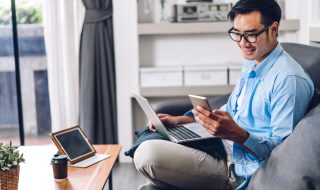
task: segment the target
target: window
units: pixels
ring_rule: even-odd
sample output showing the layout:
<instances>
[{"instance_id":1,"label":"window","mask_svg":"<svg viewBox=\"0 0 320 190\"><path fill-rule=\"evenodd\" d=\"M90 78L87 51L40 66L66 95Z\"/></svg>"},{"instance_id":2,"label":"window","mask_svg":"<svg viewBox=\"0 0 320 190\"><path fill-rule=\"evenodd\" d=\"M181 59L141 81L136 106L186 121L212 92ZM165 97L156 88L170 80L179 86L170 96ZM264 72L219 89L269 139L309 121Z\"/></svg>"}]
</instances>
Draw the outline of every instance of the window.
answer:
<instances>
[{"instance_id":1,"label":"window","mask_svg":"<svg viewBox=\"0 0 320 190\"><path fill-rule=\"evenodd\" d=\"M51 123L49 97L48 92L47 69L45 45L43 32L42 19L42 0L15 0L17 29L18 33L18 39L14 36L12 30L15 23L12 20L11 0L4 0L0 5L0 44L4 44L0 46L0 142L6 142L11 141L16 145L20 145L19 136L19 130L22 126L19 125L19 121L18 112L21 111L23 115L23 133L26 145L39 144L46 144L50 142L48 134L51 132ZM14 40L18 40L19 54L19 67L20 73L16 72L14 56L15 57L13 45ZM18 103L17 99L19 95L16 83L16 74L20 75L20 86L22 105L22 109L18 108Z\"/></svg>"}]
</instances>

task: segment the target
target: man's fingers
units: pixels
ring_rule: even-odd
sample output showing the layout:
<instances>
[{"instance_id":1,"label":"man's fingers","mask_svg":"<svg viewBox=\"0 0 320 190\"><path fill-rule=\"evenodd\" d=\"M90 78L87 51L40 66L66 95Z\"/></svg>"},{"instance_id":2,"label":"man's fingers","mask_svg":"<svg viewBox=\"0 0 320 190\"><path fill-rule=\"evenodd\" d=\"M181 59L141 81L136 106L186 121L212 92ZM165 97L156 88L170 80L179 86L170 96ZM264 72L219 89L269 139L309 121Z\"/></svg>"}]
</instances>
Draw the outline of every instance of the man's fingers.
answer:
<instances>
[{"instance_id":1,"label":"man's fingers","mask_svg":"<svg viewBox=\"0 0 320 190\"><path fill-rule=\"evenodd\" d=\"M159 113L158 115L157 113L157 115L160 120L160 121L165 122L167 122L168 116L168 114Z\"/></svg>"},{"instance_id":2,"label":"man's fingers","mask_svg":"<svg viewBox=\"0 0 320 190\"><path fill-rule=\"evenodd\" d=\"M207 129L212 129L212 128L216 129L214 128L220 124L215 120L210 117L212 116L208 117L206 116L201 113L196 111L196 113L195 111L197 118L198 116L198 120L201 125ZM215 133L215 130L214 131Z\"/></svg>"},{"instance_id":3,"label":"man's fingers","mask_svg":"<svg viewBox=\"0 0 320 190\"><path fill-rule=\"evenodd\" d=\"M229 114L227 112L222 110L217 109L213 111L213 113L220 116L225 116Z\"/></svg>"},{"instance_id":4,"label":"man's fingers","mask_svg":"<svg viewBox=\"0 0 320 190\"><path fill-rule=\"evenodd\" d=\"M152 124L150 127L149 125L149 130L153 132L157 131L156 130L154 126Z\"/></svg>"},{"instance_id":5,"label":"man's fingers","mask_svg":"<svg viewBox=\"0 0 320 190\"><path fill-rule=\"evenodd\" d=\"M209 115L211 116L209 117L215 121L219 122L220 121L222 116L219 115L214 112L211 113L213 114Z\"/></svg>"},{"instance_id":6,"label":"man's fingers","mask_svg":"<svg viewBox=\"0 0 320 190\"><path fill-rule=\"evenodd\" d=\"M199 120L199 123L212 135L216 135L216 129L214 125L210 125L205 122L201 120Z\"/></svg>"},{"instance_id":7,"label":"man's fingers","mask_svg":"<svg viewBox=\"0 0 320 190\"><path fill-rule=\"evenodd\" d=\"M212 116L212 115L211 113L210 117L196 110L195 109L195 113L194 111L195 115L199 118L198 119L203 121L207 124L212 124L216 125L217 123L218 116Z\"/></svg>"},{"instance_id":8,"label":"man's fingers","mask_svg":"<svg viewBox=\"0 0 320 190\"><path fill-rule=\"evenodd\" d=\"M167 117L159 117L160 121L165 123L169 120L168 119Z\"/></svg>"},{"instance_id":9,"label":"man's fingers","mask_svg":"<svg viewBox=\"0 0 320 190\"><path fill-rule=\"evenodd\" d=\"M154 126L153 125L150 120L149 120L148 124L147 124L150 131L155 132L156 130Z\"/></svg>"},{"instance_id":10,"label":"man's fingers","mask_svg":"<svg viewBox=\"0 0 320 190\"><path fill-rule=\"evenodd\" d=\"M211 113L212 112L207 110L201 106L197 106L196 110L207 116L209 116Z\"/></svg>"},{"instance_id":11,"label":"man's fingers","mask_svg":"<svg viewBox=\"0 0 320 190\"><path fill-rule=\"evenodd\" d=\"M156 115L159 117L160 118L167 116L167 114L160 113Z\"/></svg>"},{"instance_id":12,"label":"man's fingers","mask_svg":"<svg viewBox=\"0 0 320 190\"><path fill-rule=\"evenodd\" d=\"M222 118L224 116L228 113L220 110L209 111L204 108L200 106L199 105L195 111L196 112L200 113L207 117L211 117L214 120L219 122Z\"/></svg>"}]
</instances>

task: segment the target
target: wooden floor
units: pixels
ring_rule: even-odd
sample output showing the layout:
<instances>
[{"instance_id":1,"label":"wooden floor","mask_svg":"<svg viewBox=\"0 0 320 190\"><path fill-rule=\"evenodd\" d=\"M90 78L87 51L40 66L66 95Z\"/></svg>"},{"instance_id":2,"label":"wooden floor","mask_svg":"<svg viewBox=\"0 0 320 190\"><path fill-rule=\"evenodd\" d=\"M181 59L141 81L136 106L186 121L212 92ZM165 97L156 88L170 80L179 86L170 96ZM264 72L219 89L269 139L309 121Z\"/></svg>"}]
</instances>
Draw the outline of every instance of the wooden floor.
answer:
<instances>
[{"instance_id":1,"label":"wooden floor","mask_svg":"<svg viewBox=\"0 0 320 190\"><path fill-rule=\"evenodd\" d=\"M141 185L145 183L146 183L146 179L137 171L133 163L121 163L117 162L112 171L113 181L113 190L135 190ZM108 181L105 186L104 190L109 190L108 185Z\"/></svg>"}]
</instances>

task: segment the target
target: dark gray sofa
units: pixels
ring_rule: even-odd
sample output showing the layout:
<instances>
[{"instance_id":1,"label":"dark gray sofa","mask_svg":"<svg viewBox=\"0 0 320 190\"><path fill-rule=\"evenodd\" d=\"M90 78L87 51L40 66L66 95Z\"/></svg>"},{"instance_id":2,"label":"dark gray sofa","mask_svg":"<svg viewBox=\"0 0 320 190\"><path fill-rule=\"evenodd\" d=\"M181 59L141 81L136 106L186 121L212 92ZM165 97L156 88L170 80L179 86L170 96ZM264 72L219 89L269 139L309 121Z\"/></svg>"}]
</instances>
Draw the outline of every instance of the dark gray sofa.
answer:
<instances>
[{"instance_id":1,"label":"dark gray sofa","mask_svg":"<svg viewBox=\"0 0 320 190\"><path fill-rule=\"evenodd\" d=\"M273 150L269 159L264 164L253 176L248 187L251 190L270 190L268 189L283 190L287 189L289 190L320 189L320 103L320 48L300 44L290 43L282 43L283 48L302 66L309 75L313 81L315 86L315 94L309 106L307 115L298 123L293 132L284 142ZM165 101L153 105L157 113L167 113L173 115L181 115L188 110L192 108L191 103L187 100L173 101ZM210 100L210 105L214 108L218 108L226 102L229 95L225 95Z\"/></svg>"}]
</instances>

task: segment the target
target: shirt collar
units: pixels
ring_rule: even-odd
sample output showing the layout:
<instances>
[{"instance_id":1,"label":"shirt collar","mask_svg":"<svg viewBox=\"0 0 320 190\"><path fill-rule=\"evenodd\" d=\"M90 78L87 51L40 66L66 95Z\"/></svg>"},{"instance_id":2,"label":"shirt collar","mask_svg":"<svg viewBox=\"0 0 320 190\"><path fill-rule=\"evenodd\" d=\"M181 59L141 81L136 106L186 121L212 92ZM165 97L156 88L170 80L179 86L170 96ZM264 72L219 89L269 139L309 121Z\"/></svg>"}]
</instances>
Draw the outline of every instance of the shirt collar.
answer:
<instances>
[{"instance_id":1,"label":"shirt collar","mask_svg":"<svg viewBox=\"0 0 320 190\"><path fill-rule=\"evenodd\" d=\"M259 77L262 81L269 70L273 65L282 53L283 51L283 49L279 42L278 44L270 54L254 69L255 73L255 76L258 77Z\"/></svg>"}]
</instances>

